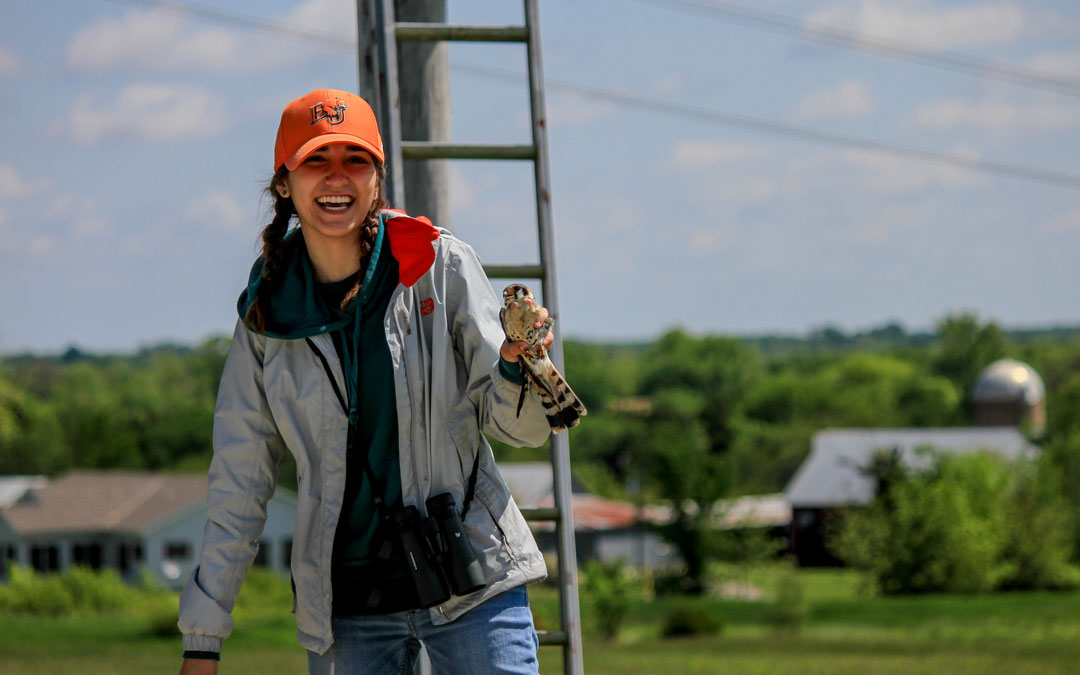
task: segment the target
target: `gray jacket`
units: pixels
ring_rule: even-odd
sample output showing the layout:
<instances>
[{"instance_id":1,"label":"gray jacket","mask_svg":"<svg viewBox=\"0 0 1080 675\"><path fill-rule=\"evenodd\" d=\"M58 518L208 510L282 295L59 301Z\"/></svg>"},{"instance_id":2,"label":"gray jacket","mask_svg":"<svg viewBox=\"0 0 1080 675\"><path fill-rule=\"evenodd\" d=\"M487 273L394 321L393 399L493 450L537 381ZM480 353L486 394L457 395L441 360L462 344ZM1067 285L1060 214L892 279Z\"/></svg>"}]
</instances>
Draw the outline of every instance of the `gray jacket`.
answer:
<instances>
[{"instance_id":1,"label":"gray jacket","mask_svg":"<svg viewBox=\"0 0 1080 675\"><path fill-rule=\"evenodd\" d=\"M426 498L447 491L462 505L468 477L479 452L479 470L474 499L463 524L487 576L487 587L470 595L454 598L430 610L433 623L447 623L501 591L546 577L544 561L494 462L485 434L511 445L541 445L550 432L539 398L531 392L519 416L515 414L520 387L504 379L497 368L503 333L497 317L500 304L472 248L444 230L434 231L430 243L395 234L395 230L416 232L412 225L395 217L387 221L395 258L420 256L401 263L402 279L392 295L384 322L394 370L403 501L424 513ZM345 455L348 421L320 358L305 340L281 340L254 333L238 321L220 385L213 434L214 455L209 472L208 514L200 563L180 595L179 624L185 650L218 652L232 628L231 612L245 573L253 562L276 480L277 464L287 451L294 455L298 474L298 502L291 562L299 643L321 654L331 646L331 552L345 487ZM322 333L310 339L330 364L339 391L345 392L344 375L330 336ZM434 251L434 259L412 284L408 271L424 269Z\"/></svg>"}]
</instances>

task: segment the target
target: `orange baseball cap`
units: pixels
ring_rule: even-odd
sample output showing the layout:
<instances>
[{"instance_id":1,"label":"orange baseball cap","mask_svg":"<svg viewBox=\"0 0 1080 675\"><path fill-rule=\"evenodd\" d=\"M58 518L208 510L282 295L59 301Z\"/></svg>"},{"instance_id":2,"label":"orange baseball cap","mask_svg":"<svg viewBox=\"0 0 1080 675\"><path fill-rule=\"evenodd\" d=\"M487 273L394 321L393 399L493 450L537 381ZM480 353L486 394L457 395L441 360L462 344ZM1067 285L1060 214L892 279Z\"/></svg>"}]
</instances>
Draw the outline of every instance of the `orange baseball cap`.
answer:
<instances>
[{"instance_id":1,"label":"orange baseball cap","mask_svg":"<svg viewBox=\"0 0 1080 675\"><path fill-rule=\"evenodd\" d=\"M331 143L344 142L355 144L367 150L381 162L385 161L381 138L374 112L365 100L353 93L331 89L318 89L292 101L283 111L277 134L275 149L275 170L283 166L293 171L308 155L317 149Z\"/></svg>"}]
</instances>

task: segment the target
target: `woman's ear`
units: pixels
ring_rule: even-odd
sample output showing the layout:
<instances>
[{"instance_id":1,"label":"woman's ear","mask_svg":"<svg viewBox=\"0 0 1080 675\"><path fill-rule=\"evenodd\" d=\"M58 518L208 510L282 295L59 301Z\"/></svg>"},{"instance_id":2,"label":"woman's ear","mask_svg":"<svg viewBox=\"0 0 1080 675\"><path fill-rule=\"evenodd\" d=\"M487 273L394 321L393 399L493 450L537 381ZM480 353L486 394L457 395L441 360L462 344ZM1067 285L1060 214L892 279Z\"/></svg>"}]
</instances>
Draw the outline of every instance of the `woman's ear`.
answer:
<instances>
[{"instance_id":1,"label":"woman's ear","mask_svg":"<svg viewBox=\"0 0 1080 675\"><path fill-rule=\"evenodd\" d=\"M281 181L276 185L276 189L279 195L283 198L289 198L289 190L287 185L285 181Z\"/></svg>"}]
</instances>

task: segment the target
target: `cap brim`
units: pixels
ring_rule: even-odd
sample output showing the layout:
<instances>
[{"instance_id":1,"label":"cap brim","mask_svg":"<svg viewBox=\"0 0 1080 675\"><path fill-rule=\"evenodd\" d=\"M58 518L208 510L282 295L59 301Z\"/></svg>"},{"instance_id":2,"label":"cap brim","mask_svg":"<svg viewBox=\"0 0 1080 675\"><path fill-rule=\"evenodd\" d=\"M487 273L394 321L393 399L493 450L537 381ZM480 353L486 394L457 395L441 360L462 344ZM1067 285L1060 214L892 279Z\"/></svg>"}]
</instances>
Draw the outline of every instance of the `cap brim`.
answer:
<instances>
[{"instance_id":1,"label":"cap brim","mask_svg":"<svg viewBox=\"0 0 1080 675\"><path fill-rule=\"evenodd\" d=\"M363 148L369 152L381 163L385 163L384 156L381 148L376 147L371 143L354 135L346 134L331 134L320 135L303 144L294 154L285 160L284 165L290 171L295 170L308 155L320 148L333 143L349 143Z\"/></svg>"}]
</instances>

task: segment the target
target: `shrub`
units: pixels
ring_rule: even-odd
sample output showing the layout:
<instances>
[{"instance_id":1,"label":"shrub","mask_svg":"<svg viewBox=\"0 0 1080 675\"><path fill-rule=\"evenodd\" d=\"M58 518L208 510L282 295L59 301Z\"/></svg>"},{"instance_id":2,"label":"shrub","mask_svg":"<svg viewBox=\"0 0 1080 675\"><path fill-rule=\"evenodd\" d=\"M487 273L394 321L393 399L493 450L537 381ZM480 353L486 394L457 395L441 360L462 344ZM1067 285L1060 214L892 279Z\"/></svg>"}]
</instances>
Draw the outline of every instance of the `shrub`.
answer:
<instances>
[{"instance_id":1,"label":"shrub","mask_svg":"<svg viewBox=\"0 0 1080 675\"><path fill-rule=\"evenodd\" d=\"M833 543L835 552L850 565L867 570L878 588L886 593L953 592L978 592L1001 588L1043 588L1069 585L1077 573L1069 566L1071 521L1062 503L1060 488L1029 461L1009 462L988 452L971 455L931 454L932 462L924 470L899 474L882 489L869 507L847 514Z\"/></svg>"},{"instance_id":2,"label":"shrub","mask_svg":"<svg viewBox=\"0 0 1080 675\"><path fill-rule=\"evenodd\" d=\"M1052 463L1044 458L1039 463L1031 462L1018 463L1006 500L1008 530L1005 556L1009 564L1009 572L1001 584L1004 588L1027 589L1051 589L1077 586L1078 571L1069 564L1074 551L1073 529L1074 517L1061 489L1061 477Z\"/></svg>"},{"instance_id":3,"label":"shrub","mask_svg":"<svg viewBox=\"0 0 1080 675\"><path fill-rule=\"evenodd\" d=\"M950 592L982 591L992 589L1005 573L1000 559L1005 545L1005 514L1000 500L1007 478L1004 463L994 455L936 455L929 470L904 475L890 482L869 507L849 514L842 525L834 549L849 564L869 571L880 590L887 593Z\"/></svg>"},{"instance_id":4,"label":"shrub","mask_svg":"<svg viewBox=\"0 0 1080 675\"><path fill-rule=\"evenodd\" d=\"M179 637L180 633L178 626L178 603L176 597L171 594L165 594L144 598L136 612L145 618L145 635L156 638L174 638Z\"/></svg>"},{"instance_id":5,"label":"shrub","mask_svg":"<svg viewBox=\"0 0 1080 675\"><path fill-rule=\"evenodd\" d=\"M37 615L58 616L70 612L75 606L75 601L67 587L63 583L59 575L38 575L32 568L13 565L10 572L10 579L6 586L0 588L0 607L12 612Z\"/></svg>"},{"instance_id":6,"label":"shrub","mask_svg":"<svg viewBox=\"0 0 1080 675\"><path fill-rule=\"evenodd\" d=\"M86 567L74 566L60 574L60 583L72 597L73 608L98 612L123 609L129 606L134 598L135 592L123 582L114 570L104 569L96 572Z\"/></svg>"},{"instance_id":7,"label":"shrub","mask_svg":"<svg viewBox=\"0 0 1080 675\"><path fill-rule=\"evenodd\" d=\"M661 629L661 636L666 638L695 636L696 635L712 635L719 634L723 627L723 622L716 614L701 606L687 604L679 606L669 612L665 617Z\"/></svg>"},{"instance_id":8,"label":"shrub","mask_svg":"<svg viewBox=\"0 0 1080 675\"><path fill-rule=\"evenodd\" d=\"M608 640L615 638L632 600L641 596L641 584L621 560L607 563L592 559L583 569L582 589L587 608L591 610L592 620L599 635Z\"/></svg>"},{"instance_id":9,"label":"shrub","mask_svg":"<svg viewBox=\"0 0 1080 675\"><path fill-rule=\"evenodd\" d=\"M789 569L780 578L776 596L767 614L767 621L776 629L785 631L798 632L801 628L807 614L807 608L802 581L793 569Z\"/></svg>"},{"instance_id":10,"label":"shrub","mask_svg":"<svg viewBox=\"0 0 1080 675\"><path fill-rule=\"evenodd\" d=\"M0 609L14 613L55 616L77 611L92 613L103 613L132 609L144 600L172 596L166 592L145 590L126 585L114 571L109 569L94 571L85 567L75 566L61 573L40 574L28 567L13 565L8 583L0 587Z\"/></svg>"},{"instance_id":11,"label":"shrub","mask_svg":"<svg viewBox=\"0 0 1080 675\"><path fill-rule=\"evenodd\" d=\"M237 598L236 607L241 610L290 610L292 606L292 591L289 579L276 572L264 567L252 567L247 573Z\"/></svg>"}]
</instances>

